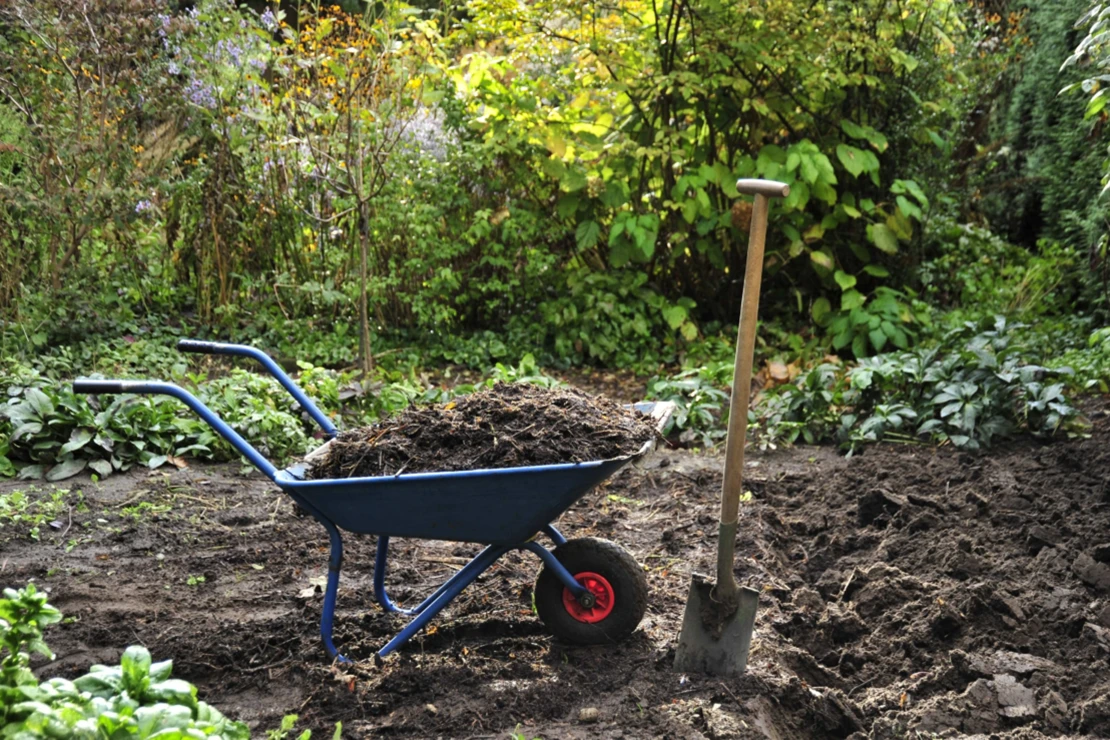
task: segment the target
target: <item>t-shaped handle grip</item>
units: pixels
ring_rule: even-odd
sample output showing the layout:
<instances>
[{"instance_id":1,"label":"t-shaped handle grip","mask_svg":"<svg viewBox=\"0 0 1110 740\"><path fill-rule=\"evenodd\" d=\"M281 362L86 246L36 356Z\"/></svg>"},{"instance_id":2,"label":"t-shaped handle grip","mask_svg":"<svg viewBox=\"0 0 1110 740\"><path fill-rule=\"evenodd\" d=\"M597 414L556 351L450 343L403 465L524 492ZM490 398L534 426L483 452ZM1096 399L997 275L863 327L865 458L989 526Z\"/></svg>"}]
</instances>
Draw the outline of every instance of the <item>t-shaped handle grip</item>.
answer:
<instances>
[{"instance_id":1,"label":"t-shaped handle grip","mask_svg":"<svg viewBox=\"0 0 1110 740\"><path fill-rule=\"evenodd\" d=\"M740 194L755 195L762 195L766 197L785 197L789 195L790 189L788 184L772 180L754 179L739 179L736 184L736 189Z\"/></svg>"}]
</instances>

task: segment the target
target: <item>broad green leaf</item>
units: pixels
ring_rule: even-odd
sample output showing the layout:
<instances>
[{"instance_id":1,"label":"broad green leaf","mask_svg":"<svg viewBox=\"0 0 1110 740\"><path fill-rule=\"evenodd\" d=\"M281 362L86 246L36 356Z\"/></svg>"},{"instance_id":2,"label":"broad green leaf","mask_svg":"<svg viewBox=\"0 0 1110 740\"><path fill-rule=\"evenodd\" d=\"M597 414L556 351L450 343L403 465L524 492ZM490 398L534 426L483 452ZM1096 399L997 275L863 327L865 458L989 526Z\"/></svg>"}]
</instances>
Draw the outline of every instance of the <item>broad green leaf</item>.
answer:
<instances>
[{"instance_id":1,"label":"broad green leaf","mask_svg":"<svg viewBox=\"0 0 1110 740\"><path fill-rule=\"evenodd\" d=\"M857 278L841 270L836 270L833 277L836 282L843 291L854 287L857 282Z\"/></svg>"},{"instance_id":2,"label":"broad green leaf","mask_svg":"<svg viewBox=\"0 0 1110 740\"><path fill-rule=\"evenodd\" d=\"M866 273L874 277L883 278L889 277L890 275L889 271L884 267L876 264L868 264L863 268Z\"/></svg>"},{"instance_id":3,"label":"broad green leaf","mask_svg":"<svg viewBox=\"0 0 1110 740\"><path fill-rule=\"evenodd\" d=\"M918 205L909 201L905 196L897 195L896 202L898 209L907 217L913 217L919 221L923 221L923 213Z\"/></svg>"},{"instance_id":4,"label":"broad green leaf","mask_svg":"<svg viewBox=\"0 0 1110 740\"><path fill-rule=\"evenodd\" d=\"M810 253L810 258L813 263L826 270L832 271L835 267L835 264L831 256L825 252L818 250L812 250Z\"/></svg>"},{"instance_id":5,"label":"broad green leaf","mask_svg":"<svg viewBox=\"0 0 1110 740\"><path fill-rule=\"evenodd\" d=\"M40 433L43 427L42 423L36 421L21 424L13 430L10 437L10 441L14 442L26 435L34 436Z\"/></svg>"},{"instance_id":6,"label":"broad green leaf","mask_svg":"<svg viewBox=\"0 0 1110 740\"><path fill-rule=\"evenodd\" d=\"M600 232L600 226L596 221L588 220L579 224L575 232L577 246L579 250L584 250L592 248L597 245Z\"/></svg>"},{"instance_id":7,"label":"broad green leaf","mask_svg":"<svg viewBox=\"0 0 1110 740\"><path fill-rule=\"evenodd\" d=\"M46 421L48 416L54 413L54 407L49 397L41 390L37 388L32 388L26 391L25 399L35 411L41 420Z\"/></svg>"},{"instance_id":8,"label":"broad green leaf","mask_svg":"<svg viewBox=\"0 0 1110 740\"><path fill-rule=\"evenodd\" d=\"M109 476L113 471L112 465L108 460L100 459L88 461L88 467L95 471L101 478Z\"/></svg>"},{"instance_id":9,"label":"broad green leaf","mask_svg":"<svg viewBox=\"0 0 1110 740\"><path fill-rule=\"evenodd\" d=\"M45 466L40 464L34 464L32 465L28 465L21 468L18 475L18 479L23 480L37 480L43 478L45 470Z\"/></svg>"},{"instance_id":10,"label":"broad green leaf","mask_svg":"<svg viewBox=\"0 0 1110 740\"><path fill-rule=\"evenodd\" d=\"M813 304L811 308L811 315L815 323L819 326L824 326L831 312L831 305L829 300L825 297L819 297Z\"/></svg>"},{"instance_id":11,"label":"broad green leaf","mask_svg":"<svg viewBox=\"0 0 1110 740\"><path fill-rule=\"evenodd\" d=\"M820 173L816 163L810 156L800 156L800 173L803 181L811 186L819 180Z\"/></svg>"},{"instance_id":12,"label":"broad green leaf","mask_svg":"<svg viewBox=\"0 0 1110 740\"><path fill-rule=\"evenodd\" d=\"M851 289L844 292L841 296L841 310L846 311L851 311L862 306L865 302L865 296L855 289Z\"/></svg>"},{"instance_id":13,"label":"broad green leaf","mask_svg":"<svg viewBox=\"0 0 1110 740\"><path fill-rule=\"evenodd\" d=\"M551 133L546 140L546 146L553 156L560 158L565 156L567 149L567 143L565 139L560 136Z\"/></svg>"},{"instance_id":14,"label":"broad green leaf","mask_svg":"<svg viewBox=\"0 0 1110 740\"><path fill-rule=\"evenodd\" d=\"M854 147L844 144L839 144L836 150L838 158L847 171L854 177L858 177L865 169L864 153L860 150Z\"/></svg>"},{"instance_id":15,"label":"broad green leaf","mask_svg":"<svg viewBox=\"0 0 1110 740\"><path fill-rule=\"evenodd\" d=\"M888 337L880 330L876 329L869 332L869 337L872 345L877 351L881 352L887 341Z\"/></svg>"},{"instance_id":16,"label":"broad green leaf","mask_svg":"<svg viewBox=\"0 0 1110 740\"><path fill-rule=\"evenodd\" d=\"M69 459L61 462L50 469L46 474L46 479L51 482L65 479L73 476L81 472L86 466L86 460L79 460Z\"/></svg>"},{"instance_id":17,"label":"broad green leaf","mask_svg":"<svg viewBox=\"0 0 1110 740\"><path fill-rule=\"evenodd\" d=\"M579 204L579 195L572 193L565 193L560 196L556 206L559 216L563 218L570 218L576 211Z\"/></svg>"},{"instance_id":18,"label":"broad green leaf","mask_svg":"<svg viewBox=\"0 0 1110 740\"><path fill-rule=\"evenodd\" d=\"M59 455L63 456L80 449L89 443L93 438L93 432L87 429L75 429L71 434L69 441L60 448Z\"/></svg>"},{"instance_id":19,"label":"broad green leaf","mask_svg":"<svg viewBox=\"0 0 1110 740\"><path fill-rule=\"evenodd\" d=\"M861 358L867 356L867 341L865 335L859 334L853 339L852 346L853 353L857 358Z\"/></svg>"},{"instance_id":20,"label":"broad green leaf","mask_svg":"<svg viewBox=\"0 0 1110 740\"><path fill-rule=\"evenodd\" d=\"M668 324L672 330L677 329L681 326L688 316L687 310L681 306L674 305L663 309L662 313Z\"/></svg>"},{"instance_id":21,"label":"broad green leaf","mask_svg":"<svg viewBox=\"0 0 1110 740\"><path fill-rule=\"evenodd\" d=\"M563 188L568 192L575 192L586 187L588 183L587 176L582 172L576 169L568 169L566 173L561 179Z\"/></svg>"},{"instance_id":22,"label":"broad green leaf","mask_svg":"<svg viewBox=\"0 0 1110 740\"><path fill-rule=\"evenodd\" d=\"M879 249L885 253L890 254L896 254L898 251L898 238L894 233L887 225L879 223L880 224L870 224L867 228L867 234L870 241Z\"/></svg>"}]
</instances>

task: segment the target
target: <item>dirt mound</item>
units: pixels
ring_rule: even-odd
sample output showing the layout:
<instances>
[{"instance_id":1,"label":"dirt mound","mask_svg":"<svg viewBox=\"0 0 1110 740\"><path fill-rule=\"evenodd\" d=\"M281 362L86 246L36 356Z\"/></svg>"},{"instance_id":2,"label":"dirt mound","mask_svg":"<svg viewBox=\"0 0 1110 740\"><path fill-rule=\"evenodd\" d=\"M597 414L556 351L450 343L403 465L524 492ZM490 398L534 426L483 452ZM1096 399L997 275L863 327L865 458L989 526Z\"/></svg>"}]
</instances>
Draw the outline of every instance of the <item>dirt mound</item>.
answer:
<instances>
[{"instance_id":1,"label":"dirt mound","mask_svg":"<svg viewBox=\"0 0 1110 740\"><path fill-rule=\"evenodd\" d=\"M601 397L593 397L572 388L546 389L531 384L500 384L441 405L411 408L371 426L340 433L310 468L309 477L325 479L394 475L420 472L470 470L584 462L618 457L635 453L657 433L649 417Z\"/></svg>"}]
</instances>

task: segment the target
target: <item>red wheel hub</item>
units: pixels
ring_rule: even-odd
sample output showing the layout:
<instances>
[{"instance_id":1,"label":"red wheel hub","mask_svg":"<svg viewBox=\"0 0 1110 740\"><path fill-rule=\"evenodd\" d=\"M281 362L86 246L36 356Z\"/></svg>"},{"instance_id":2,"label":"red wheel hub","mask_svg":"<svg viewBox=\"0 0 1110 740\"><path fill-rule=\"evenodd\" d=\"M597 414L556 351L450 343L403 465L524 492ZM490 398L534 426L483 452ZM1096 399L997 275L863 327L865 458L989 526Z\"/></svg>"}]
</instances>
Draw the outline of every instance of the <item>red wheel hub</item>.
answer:
<instances>
[{"instance_id":1,"label":"red wheel hub","mask_svg":"<svg viewBox=\"0 0 1110 740\"><path fill-rule=\"evenodd\" d=\"M575 575L575 580L584 587L593 596L594 605L588 608L583 606L569 589L564 588L562 598L564 606L568 612L575 620L586 623L596 623L605 619L612 612L615 602L615 596L613 588L607 579L600 575L592 572L583 572Z\"/></svg>"}]
</instances>

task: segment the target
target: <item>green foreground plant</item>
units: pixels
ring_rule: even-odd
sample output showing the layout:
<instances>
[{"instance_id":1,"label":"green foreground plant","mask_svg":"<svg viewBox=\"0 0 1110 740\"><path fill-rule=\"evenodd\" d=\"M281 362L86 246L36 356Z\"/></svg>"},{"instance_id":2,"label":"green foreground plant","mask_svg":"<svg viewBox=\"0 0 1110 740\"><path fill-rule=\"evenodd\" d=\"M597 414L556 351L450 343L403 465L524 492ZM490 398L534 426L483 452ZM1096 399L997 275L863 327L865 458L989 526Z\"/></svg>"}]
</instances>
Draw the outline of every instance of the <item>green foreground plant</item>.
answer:
<instances>
[{"instance_id":1,"label":"green foreground plant","mask_svg":"<svg viewBox=\"0 0 1110 740\"><path fill-rule=\"evenodd\" d=\"M18 740L115 738L173 740L250 740L250 731L246 724L226 718L220 711L197 698L197 688L189 682L171 678L172 661L153 662L150 652L140 645L126 648L117 666L93 665L86 674L73 680L53 678L40 682L30 668L31 656L36 653L53 660L54 655L43 638L43 628L61 621L62 615L32 583L19 590L6 588L0 601L0 736ZM285 740L293 730L297 716L286 715L279 729L266 733L271 740ZM310 740L311 732L306 730L299 735L297 740ZM341 725L337 725L334 740L341 737Z\"/></svg>"}]
</instances>

